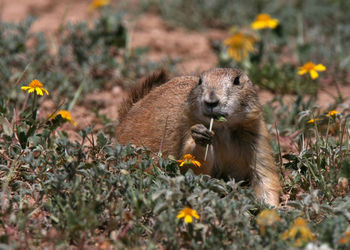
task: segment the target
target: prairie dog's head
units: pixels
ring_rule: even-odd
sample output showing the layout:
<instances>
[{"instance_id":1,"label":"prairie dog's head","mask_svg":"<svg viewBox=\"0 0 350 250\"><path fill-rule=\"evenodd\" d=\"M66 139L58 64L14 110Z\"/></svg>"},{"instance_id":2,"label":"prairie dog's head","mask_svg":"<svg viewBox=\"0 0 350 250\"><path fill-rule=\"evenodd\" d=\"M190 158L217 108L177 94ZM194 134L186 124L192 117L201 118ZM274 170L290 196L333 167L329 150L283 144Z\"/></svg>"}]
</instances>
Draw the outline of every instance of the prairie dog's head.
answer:
<instances>
[{"instance_id":1,"label":"prairie dog's head","mask_svg":"<svg viewBox=\"0 0 350 250\"><path fill-rule=\"evenodd\" d=\"M198 83L191 92L189 98L190 105L193 111L192 115L193 115L198 119L206 123L210 120L211 117L215 118L224 117L228 123L239 123L246 122L252 119L256 119L261 114L261 110L256 91L252 83L246 74L237 69L225 68L216 68L204 72L200 75Z\"/></svg>"}]
</instances>

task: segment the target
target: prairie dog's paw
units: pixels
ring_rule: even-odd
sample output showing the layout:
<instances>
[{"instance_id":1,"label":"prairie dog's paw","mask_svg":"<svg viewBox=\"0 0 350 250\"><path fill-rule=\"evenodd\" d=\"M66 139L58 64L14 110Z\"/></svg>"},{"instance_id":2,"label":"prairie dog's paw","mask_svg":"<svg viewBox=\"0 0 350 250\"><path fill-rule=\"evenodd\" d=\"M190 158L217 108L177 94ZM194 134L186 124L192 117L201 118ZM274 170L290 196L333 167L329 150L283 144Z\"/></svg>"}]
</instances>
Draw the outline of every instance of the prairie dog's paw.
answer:
<instances>
[{"instance_id":1,"label":"prairie dog's paw","mask_svg":"<svg viewBox=\"0 0 350 250\"><path fill-rule=\"evenodd\" d=\"M214 133L213 131L209 131L203 124L196 124L191 127L191 135L194 140L196 144L198 144L202 146L205 146L212 143L212 139L214 135Z\"/></svg>"}]
</instances>

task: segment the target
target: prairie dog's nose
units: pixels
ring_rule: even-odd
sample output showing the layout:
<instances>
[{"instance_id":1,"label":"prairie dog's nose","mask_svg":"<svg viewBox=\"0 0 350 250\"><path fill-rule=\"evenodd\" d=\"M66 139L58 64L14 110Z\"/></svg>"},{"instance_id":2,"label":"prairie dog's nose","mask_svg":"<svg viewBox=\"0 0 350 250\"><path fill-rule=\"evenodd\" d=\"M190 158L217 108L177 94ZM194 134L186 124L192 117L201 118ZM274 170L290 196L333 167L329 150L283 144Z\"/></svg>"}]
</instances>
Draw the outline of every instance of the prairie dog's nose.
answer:
<instances>
[{"instance_id":1,"label":"prairie dog's nose","mask_svg":"<svg viewBox=\"0 0 350 250\"><path fill-rule=\"evenodd\" d=\"M212 92L211 94L204 99L204 103L207 108L215 108L219 103L219 99L216 94Z\"/></svg>"}]
</instances>

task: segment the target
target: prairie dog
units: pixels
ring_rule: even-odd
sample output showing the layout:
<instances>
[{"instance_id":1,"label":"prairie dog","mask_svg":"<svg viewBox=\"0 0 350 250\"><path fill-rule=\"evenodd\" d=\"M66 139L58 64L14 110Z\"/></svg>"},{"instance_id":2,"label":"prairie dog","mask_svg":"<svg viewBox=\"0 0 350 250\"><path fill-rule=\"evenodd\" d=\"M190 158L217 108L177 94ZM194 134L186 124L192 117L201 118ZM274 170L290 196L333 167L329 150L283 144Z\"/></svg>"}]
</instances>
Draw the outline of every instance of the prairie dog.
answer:
<instances>
[{"instance_id":1,"label":"prairie dog","mask_svg":"<svg viewBox=\"0 0 350 250\"><path fill-rule=\"evenodd\" d=\"M233 178L237 181L248 180L256 195L268 203L277 207L279 203L280 184L279 179L279 171L273 160L268 133L262 114L262 109L254 86L246 74L237 69L223 68L216 68L203 72L200 77L192 76L177 77L163 84L159 83L166 78L164 72L153 75L133 90L121 115L121 121L116 130L116 135L118 142L124 144L129 142L138 146L145 146L155 152L161 151L165 156L173 155L179 159L186 154L193 154L199 161L204 159L206 145L210 144L207 159L200 168L193 166L193 171L197 174L207 174L213 177L226 179ZM214 121L212 133L208 130L211 117L224 117L226 121ZM155 88L151 89L153 85L160 85Z\"/></svg>"}]
</instances>

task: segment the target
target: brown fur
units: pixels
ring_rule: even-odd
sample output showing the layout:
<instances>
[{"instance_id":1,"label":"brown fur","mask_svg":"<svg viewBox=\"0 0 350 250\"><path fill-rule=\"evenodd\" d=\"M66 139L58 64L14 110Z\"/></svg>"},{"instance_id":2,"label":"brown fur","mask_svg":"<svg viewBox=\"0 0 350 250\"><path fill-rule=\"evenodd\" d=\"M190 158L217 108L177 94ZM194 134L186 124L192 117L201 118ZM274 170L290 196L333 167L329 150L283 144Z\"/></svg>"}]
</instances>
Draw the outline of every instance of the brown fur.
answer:
<instances>
[{"instance_id":1,"label":"brown fur","mask_svg":"<svg viewBox=\"0 0 350 250\"><path fill-rule=\"evenodd\" d=\"M146 146L155 152L160 151L166 156L171 154L178 158L182 158L184 154L191 154L200 160L204 159L206 140L211 144L207 159L200 168L194 167L193 171L197 174L206 174L219 178L241 180L249 180L257 196L274 206L278 206L280 187L278 169L274 163L267 130L262 116L262 112L254 86L245 74L235 69L213 69L202 73L201 77L187 76L175 78L153 89L132 107L118 126L116 132L118 141L124 144L128 142L141 146ZM223 122L214 121L213 134L208 131L210 117L224 116L227 120ZM207 138L202 136L207 133L211 135Z\"/></svg>"},{"instance_id":2,"label":"brown fur","mask_svg":"<svg viewBox=\"0 0 350 250\"><path fill-rule=\"evenodd\" d=\"M141 83L134 85L128 90L128 93L126 98L123 103L118 112L119 114L119 119L122 120L131 108L133 104L140 100L141 99L146 95L154 88L161 85L169 80L169 77L167 71L163 69L162 69L158 71L145 78Z\"/></svg>"}]
</instances>

